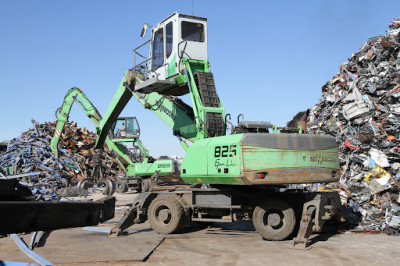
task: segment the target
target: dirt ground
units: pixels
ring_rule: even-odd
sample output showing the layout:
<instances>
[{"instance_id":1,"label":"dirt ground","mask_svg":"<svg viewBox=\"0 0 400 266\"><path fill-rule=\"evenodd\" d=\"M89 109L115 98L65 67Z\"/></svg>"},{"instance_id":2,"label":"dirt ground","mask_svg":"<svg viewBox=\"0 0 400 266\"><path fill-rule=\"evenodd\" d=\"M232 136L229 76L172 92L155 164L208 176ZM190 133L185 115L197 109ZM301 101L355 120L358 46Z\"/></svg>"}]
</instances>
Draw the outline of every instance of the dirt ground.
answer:
<instances>
[{"instance_id":1,"label":"dirt ground","mask_svg":"<svg viewBox=\"0 0 400 266\"><path fill-rule=\"evenodd\" d=\"M382 234L329 233L312 235L311 249L305 250L292 250L292 241L268 242L261 239L250 222L239 222L234 224L219 223L208 225L203 225L191 223L183 233L171 235L165 237L154 232L147 223L130 227L125 236L116 238L108 237L106 233L89 231L79 228L65 229L53 231L44 238L40 246L35 248L35 252L49 261L57 265L204 265L329 265L400 265L399 237ZM0 241L0 261L12 261L34 263L31 259L26 256L9 237L2 237ZM101 228L112 228L121 217L124 211L137 195L133 193L129 194L117 194L116 218L97 227ZM29 245L31 234L23 234L19 236Z\"/></svg>"}]
</instances>

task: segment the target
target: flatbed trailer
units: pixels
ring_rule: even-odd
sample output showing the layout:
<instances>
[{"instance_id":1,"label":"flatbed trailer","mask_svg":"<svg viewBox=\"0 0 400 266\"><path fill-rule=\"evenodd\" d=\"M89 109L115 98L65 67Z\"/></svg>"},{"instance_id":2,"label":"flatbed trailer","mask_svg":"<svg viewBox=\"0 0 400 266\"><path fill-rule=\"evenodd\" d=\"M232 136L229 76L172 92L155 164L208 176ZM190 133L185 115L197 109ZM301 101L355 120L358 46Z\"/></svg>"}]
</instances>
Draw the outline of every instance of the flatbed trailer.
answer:
<instances>
[{"instance_id":1,"label":"flatbed trailer","mask_svg":"<svg viewBox=\"0 0 400 266\"><path fill-rule=\"evenodd\" d=\"M20 184L16 178L7 177L10 179L0 179L0 215L2 219L0 219L0 235L36 231L44 231L93 225L101 223L113 218L115 211L115 197L107 197L94 201L67 201L63 202L57 201L36 201L29 188Z\"/></svg>"}]
</instances>

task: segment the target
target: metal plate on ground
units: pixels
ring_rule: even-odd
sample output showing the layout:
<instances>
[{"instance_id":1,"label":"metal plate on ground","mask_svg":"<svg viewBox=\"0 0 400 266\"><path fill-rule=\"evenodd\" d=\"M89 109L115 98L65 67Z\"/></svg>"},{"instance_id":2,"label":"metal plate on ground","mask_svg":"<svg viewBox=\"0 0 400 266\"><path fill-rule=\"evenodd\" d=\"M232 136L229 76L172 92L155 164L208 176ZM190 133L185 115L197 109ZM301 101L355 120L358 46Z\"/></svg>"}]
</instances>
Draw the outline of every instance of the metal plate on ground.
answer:
<instances>
[{"instance_id":1,"label":"metal plate on ground","mask_svg":"<svg viewBox=\"0 0 400 266\"><path fill-rule=\"evenodd\" d=\"M134 261L144 261L163 240L164 236L158 234L151 229L147 223L143 224L128 228L126 236L115 238L108 237L106 233L85 231L81 228L67 229L53 231L45 241L45 246L33 249L35 252L49 261L55 264L90 263L116 261L121 261L125 262ZM10 261L17 261L32 262L14 245L10 245L11 240L7 237L0 239L0 248L1 260ZM29 243L30 235L20 236L24 239L25 243Z\"/></svg>"}]
</instances>

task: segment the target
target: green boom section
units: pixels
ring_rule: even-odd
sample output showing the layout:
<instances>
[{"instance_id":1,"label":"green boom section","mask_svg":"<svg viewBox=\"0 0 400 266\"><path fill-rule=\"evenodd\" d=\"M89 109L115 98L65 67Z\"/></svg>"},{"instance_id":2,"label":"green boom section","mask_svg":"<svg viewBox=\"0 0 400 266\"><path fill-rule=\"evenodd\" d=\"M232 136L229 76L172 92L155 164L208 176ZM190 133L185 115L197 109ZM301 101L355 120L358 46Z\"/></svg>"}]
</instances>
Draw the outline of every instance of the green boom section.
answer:
<instances>
[{"instance_id":1,"label":"green boom section","mask_svg":"<svg viewBox=\"0 0 400 266\"><path fill-rule=\"evenodd\" d=\"M98 111L91 102L86 96L80 88L74 87L67 92L64 98L64 100L59 113L57 119L56 129L51 141L51 148L54 155L58 158L58 144L64 128L65 124L68 120L69 114L73 104L76 101L96 127L98 127L102 118L102 117ZM106 143L109 149L116 153L119 157L123 159L130 165L134 163L131 159L126 153L125 149L122 145L113 142L106 136ZM118 161L121 168L126 170L123 164L119 161ZM80 100L77 99L78 96Z\"/></svg>"},{"instance_id":2,"label":"green boom section","mask_svg":"<svg viewBox=\"0 0 400 266\"><path fill-rule=\"evenodd\" d=\"M208 129L216 121L209 121L209 114L213 115L218 114L218 117L221 130L224 134L225 126L225 111L219 99L218 100L218 107L215 106L211 107L204 104L203 99L209 97L209 91L200 90L199 85L199 81L195 81L194 72L205 73L209 73L209 62L206 60L198 60L183 58L182 63L184 67L184 74L174 76L168 79L174 81L174 84L154 92L142 93L135 91L134 84L138 84L142 82L140 73L130 70L126 72L112 100L107 109L103 119L98 126L98 137L96 143L96 149L102 146L112 125L133 95L144 107L157 115L166 125L172 129L174 135L185 139L194 142L200 139L208 138ZM191 107L178 98L173 96L168 95L168 90L171 90L187 86L192 105ZM185 142L181 141L183 148L187 151L187 146ZM216 91L211 92L216 94Z\"/></svg>"},{"instance_id":3,"label":"green boom section","mask_svg":"<svg viewBox=\"0 0 400 266\"><path fill-rule=\"evenodd\" d=\"M160 160L150 163L148 161L148 152L139 139L132 139L129 141L135 141L145 156L144 162L134 162L128 154L129 154L125 147L116 141L122 141L126 142L130 140L124 139L123 140L117 139L111 140L106 134L105 142L109 149L117 155L117 161L121 167L128 176L152 176L158 170L160 175L168 175L175 172L175 169L172 160ZM51 141L51 148L53 153L58 159L58 144L65 124L68 120L69 114L73 104L76 101L96 127L100 126L102 119L102 117L98 111L86 96L80 88L74 87L67 92L57 118L56 130ZM129 164L126 169L121 159L125 160Z\"/></svg>"},{"instance_id":4,"label":"green boom section","mask_svg":"<svg viewBox=\"0 0 400 266\"><path fill-rule=\"evenodd\" d=\"M219 98L218 97L213 83L214 83L212 78L212 84L206 84L200 89L200 81L195 79L194 72L206 73L210 73L210 64L208 60L197 60L193 59L183 58L182 61L185 67L185 71L188 82L188 85L190 89L190 96L196 124L198 129L198 134L195 140L199 139L208 138L209 136L208 128L207 128L210 123L213 123L217 121L209 121L212 120L208 117L209 113L211 115L220 114L221 122L225 125L225 110ZM215 106L210 106L206 99L209 99L216 96L218 104L212 104ZM225 136L225 126L223 128L223 133Z\"/></svg>"},{"instance_id":5,"label":"green boom section","mask_svg":"<svg viewBox=\"0 0 400 266\"><path fill-rule=\"evenodd\" d=\"M178 75L170 78L170 80L175 80L174 84L155 92L147 93L140 93L136 91L132 92L134 97L145 107L157 115L166 125L172 129L174 135L184 138L192 142L209 137L207 130L207 113L219 113L223 124L225 123L225 111L219 99L218 98L219 107L212 107L206 106L202 100L210 95L205 95L209 91L203 92L200 90L199 85L194 76L194 72L209 73L209 62L206 60L198 60L183 58L182 63L184 66L185 75ZM190 106L185 103L177 97L168 96L168 91L187 85L192 105ZM183 144L185 150L188 148Z\"/></svg>"},{"instance_id":6,"label":"green boom section","mask_svg":"<svg viewBox=\"0 0 400 266\"><path fill-rule=\"evenodd\" d=\"M127 104L132 97L132 93L127 89L130 81L132 77L128 75L133 74L129 71L127 71L124 76L114 95L112 100L108 107L104 116L97 128L97 138L95 148L101 148L104 144L104 142L113 124Z\"/></svg>"},{"instance_id":7,"label":"green boom section","mask_svg":"<svg viewBox=\"0 0 400 266\"><path fill-rule=\"evenodd\" d=\"M199 132L195 126L193 112L191 108L178 98L173 98L162 95L156 92L151 93L147 94L140 94L135 92L134 95L141 104L147 109L148 109L158 116L165 124L173 130L173 134L179 136L186 138L184 139L194 140Z\"/></svg>"},{"instance_id":8,"label":"green boom section","mask_svg":"<svg viewBox=\"0 0 400 266\"><path fill-rule=\"evenodd\" d=\"M227 136L217 137L198 141L191 146L182 163L181 172L182 179L186 182L191 183L225 184L238 185L266 185L310 183L325 183L338 181L340 170L335 139L332 137L312 135L282 134L268 134L246 133Z\"/></svg>"}]
</instances>

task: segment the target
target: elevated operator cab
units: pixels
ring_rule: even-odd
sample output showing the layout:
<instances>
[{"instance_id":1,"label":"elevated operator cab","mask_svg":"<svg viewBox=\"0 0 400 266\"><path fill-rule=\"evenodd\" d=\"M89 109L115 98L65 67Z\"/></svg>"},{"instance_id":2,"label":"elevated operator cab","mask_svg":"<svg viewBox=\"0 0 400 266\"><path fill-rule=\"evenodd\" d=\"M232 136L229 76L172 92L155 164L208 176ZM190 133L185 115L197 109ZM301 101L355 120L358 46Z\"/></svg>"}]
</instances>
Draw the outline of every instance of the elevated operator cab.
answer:
<instances>
[{"instance_id":1,"label":"elevated operator cab","mask_svg":"<svg viewBox=\"0 0 400 266\"><path fill-rule=\"evenodd\" d=\"M179 78L179 75L185 76L184 65L181 60L184 58L208 62L207 18L204 18L181 14L175 12L164 20L154 26L151 32L151 39L134 50L134 66L135 76L140 77L141 81L135 86L135 91L142 93L150 93L156 91L161 94L166 95L179 96L189 93L189 89L187 85L184 77ZM150 47L149 58L145 58L140 51L150 42ZM148 25L146 23L141 35L144 36Z\"/></svg>"},{"instance_id":2,"label":"elevated operator cab","mask_svg":"<svg viewBox=\"0 0 400 266\"><path fill-rule=\"evenodd\" d=\"M180 58L184 57L192 59L203 60L208 60L207 37L207 19L205 18L181 14L175 12L167 18L152 28L151 41L150 58L152 58L149 65L150 77L154 77L157 75L159 79L164 80L179 73Z\"/></svg>"}]
</instances>

